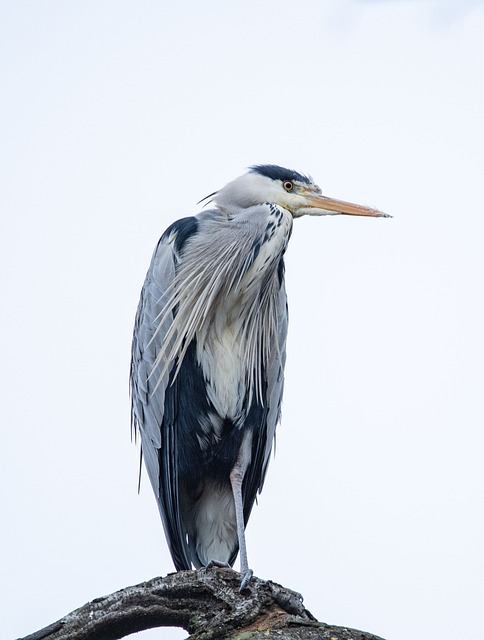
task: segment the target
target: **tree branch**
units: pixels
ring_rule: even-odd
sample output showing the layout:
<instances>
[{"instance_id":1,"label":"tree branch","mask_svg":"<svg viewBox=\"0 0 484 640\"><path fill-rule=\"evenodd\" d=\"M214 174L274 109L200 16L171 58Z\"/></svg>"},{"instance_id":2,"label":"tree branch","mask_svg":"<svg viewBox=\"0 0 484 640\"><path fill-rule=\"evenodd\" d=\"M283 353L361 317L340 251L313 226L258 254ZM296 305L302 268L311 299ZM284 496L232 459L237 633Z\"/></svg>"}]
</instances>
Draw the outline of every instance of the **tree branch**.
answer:
<instances>
[{"instance_id":1,"label":"tree branch","mask_svg":"<svg viewBox=\"0 0 484 640\"><path fill-rule=\"evenodd\" d=\"M382 640L374 635L341 627L330 626L319 622L304 607L299 594L270 581L264 581L254 577L243 593L239 593L241 575L230 569L213 568L170 574L164 578L156 578L141 584L123 589L107 596L101 597L68 614L57 622L20 640L115 640L136 632L155 627L168 626L180 626L190 634L192 640L224 640L235 639L254 640L263 636L264 640L295 640Z\"/></svg>"}]
</instances>

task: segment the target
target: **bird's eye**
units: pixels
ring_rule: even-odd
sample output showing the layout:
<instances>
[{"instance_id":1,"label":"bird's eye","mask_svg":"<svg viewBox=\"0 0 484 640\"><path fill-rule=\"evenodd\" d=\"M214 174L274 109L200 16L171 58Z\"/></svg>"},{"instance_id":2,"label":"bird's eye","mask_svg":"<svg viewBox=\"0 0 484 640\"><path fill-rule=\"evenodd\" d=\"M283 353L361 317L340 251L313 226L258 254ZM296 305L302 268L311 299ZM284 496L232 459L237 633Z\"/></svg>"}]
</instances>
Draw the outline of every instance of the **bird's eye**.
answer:
<instances>
[{"instance_id":1,"label":"bird's eye","mask_svg":"<svg viewBox=\"0 0 484 640\"><path fill-rule=\"evenodd\" d=\"M284 181L283 186L284 189L289 192L293 190L294 186L293 182L289 181Z\"/></svg>"}]
</instances>

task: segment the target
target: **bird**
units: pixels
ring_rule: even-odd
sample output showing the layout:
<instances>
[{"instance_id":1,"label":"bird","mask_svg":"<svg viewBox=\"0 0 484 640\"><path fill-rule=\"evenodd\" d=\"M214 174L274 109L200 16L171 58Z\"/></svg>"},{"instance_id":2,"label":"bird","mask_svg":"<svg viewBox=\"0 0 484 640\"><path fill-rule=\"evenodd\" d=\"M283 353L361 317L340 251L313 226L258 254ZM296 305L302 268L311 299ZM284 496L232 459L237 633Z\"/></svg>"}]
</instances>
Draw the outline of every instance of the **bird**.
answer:
<instances>
[{"instance_id":1,"label":"bird","mask_svg":"<svg viewBox=\"0 0 484 640\"><path fill-rule=\"evenodd\" d=\"M248 564L245 529L258 493L262 490L281 413L288 324L287 298L284 281L284 255L292 232L293 220L302 216L349 215L375 217L391 217L379 210L326 197L310 176L272 164L251 165L247 172L200 201L206 203L199 214L179 219L166 229L156 246L141 293L134 326L130 374L131 420L134 437L141 436L141 454L156 498L171 556L177 571L216 566L232 567L240 551L241 592L247 586L253 573Z\"/></svg>"}]
</instances>

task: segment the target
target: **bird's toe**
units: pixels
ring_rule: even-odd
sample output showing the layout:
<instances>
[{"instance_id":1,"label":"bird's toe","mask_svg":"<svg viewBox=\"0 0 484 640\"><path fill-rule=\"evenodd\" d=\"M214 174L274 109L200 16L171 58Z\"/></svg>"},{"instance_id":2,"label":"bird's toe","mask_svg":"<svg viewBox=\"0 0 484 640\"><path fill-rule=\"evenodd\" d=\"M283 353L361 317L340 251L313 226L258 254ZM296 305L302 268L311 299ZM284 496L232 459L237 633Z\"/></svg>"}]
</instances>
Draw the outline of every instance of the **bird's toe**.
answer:
<instances>
[{"instance_id":1,"label":"bird's toe","mask_svg":"<svg viewBox=\"0 0 484 640\"><path fill-rule=\"evenodd\" d=\"M226 562L215 560L210 560L206 566L205 568L208 569L215 567L220 568L231 568L230 564Z\"/></svg>"},{"instance_id":2,"label":"bird's toe","mask_svg":"<svg viewBox=\"0 0 484 640\"><path fill-rule=\"evenodd\" d=\"M243 592L247 587L253 575L253 571L249 568L245 573L240 586L239 592Z\"/></svg>"}]
</instances>

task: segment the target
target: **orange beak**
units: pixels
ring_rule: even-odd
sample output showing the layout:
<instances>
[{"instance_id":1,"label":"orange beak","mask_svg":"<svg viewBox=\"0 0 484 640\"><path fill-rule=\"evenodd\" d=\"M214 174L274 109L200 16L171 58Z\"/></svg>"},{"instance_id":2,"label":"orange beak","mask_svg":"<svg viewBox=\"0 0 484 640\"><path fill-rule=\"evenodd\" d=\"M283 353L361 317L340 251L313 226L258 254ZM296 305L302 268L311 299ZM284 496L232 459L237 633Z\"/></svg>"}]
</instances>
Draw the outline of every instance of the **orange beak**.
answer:
<instances>
[{"instance_id":1,"label":"orange beak","mask_svg":"<svg viewBox=\"0 0 484 640\"><path fill-rule=\"evenodd\" d=\"M392 217L390 215L373 208L334 199L321 195L313 193L305 195L306 205L297 211L296 217L304 215L322 216L323 215L336 215L340 214L376 217Z\"/></svg>"}]
</instances>

